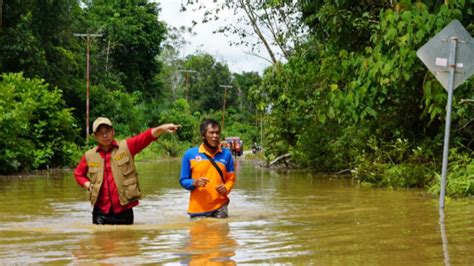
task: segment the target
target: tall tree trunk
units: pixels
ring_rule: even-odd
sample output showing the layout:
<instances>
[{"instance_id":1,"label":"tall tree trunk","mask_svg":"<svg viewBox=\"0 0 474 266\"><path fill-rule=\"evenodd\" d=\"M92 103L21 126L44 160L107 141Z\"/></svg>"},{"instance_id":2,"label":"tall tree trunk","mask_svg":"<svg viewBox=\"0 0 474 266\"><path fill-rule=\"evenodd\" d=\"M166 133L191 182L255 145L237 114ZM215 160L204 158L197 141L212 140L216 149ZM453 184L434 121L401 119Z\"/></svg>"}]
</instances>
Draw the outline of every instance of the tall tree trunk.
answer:
<instances>
[{"instance_id":1,"label":"tall tree trunk","mask_svg":"<svg viewBox=\"0 0 474 266\"><path fill-rule=\"evenodd\" d=\"M243 8L248 17L255 32L264 45L270 57L273 64L274 64L278 61L277 60L274 53L266 39L260 29L256 18L255 15L252 10L252 6L250 6L248 2L244 0L240 0L241 7Z\"/></svg>"}]
</instances>

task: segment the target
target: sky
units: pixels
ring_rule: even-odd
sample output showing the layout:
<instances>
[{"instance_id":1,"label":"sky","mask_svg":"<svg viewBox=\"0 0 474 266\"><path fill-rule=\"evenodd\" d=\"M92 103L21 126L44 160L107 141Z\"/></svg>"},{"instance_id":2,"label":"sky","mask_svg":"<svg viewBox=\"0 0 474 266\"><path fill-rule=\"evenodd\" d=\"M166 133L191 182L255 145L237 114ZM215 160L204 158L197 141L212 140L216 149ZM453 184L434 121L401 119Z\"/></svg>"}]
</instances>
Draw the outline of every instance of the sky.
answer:
<instances>
[{"instance_id":1,"label":"sky","mask_svg":"<svg viewBox=\"0 0 474 266\"><path fill-rule=\"evenodd\" d=\"M262 74L264 68L270 65L270 63L260 58L244 53L249 50L241 46L229 46L229 38L220 33L214 34L211 32L218 28L219 24L224 22L212 22L202 24L197 24L193 29L195 35L188 35L185 37L188 44L181 50L181 56L185 57L187 55L196 53L196 51L203 51L213 56L217 61L225 63L229 66L230 71L236 73L255 71ZM160 20L171 26L178 27L182 26L191 27L193 19L199 22L202 17L202 13L195 12L189 8L184 12L180 12L182 0L158 0L161 11L159 15ZM230 12L220 15L232 21L233 16ZM266 57L263 49L259 55Z\"/></svg>"}]
</instances>

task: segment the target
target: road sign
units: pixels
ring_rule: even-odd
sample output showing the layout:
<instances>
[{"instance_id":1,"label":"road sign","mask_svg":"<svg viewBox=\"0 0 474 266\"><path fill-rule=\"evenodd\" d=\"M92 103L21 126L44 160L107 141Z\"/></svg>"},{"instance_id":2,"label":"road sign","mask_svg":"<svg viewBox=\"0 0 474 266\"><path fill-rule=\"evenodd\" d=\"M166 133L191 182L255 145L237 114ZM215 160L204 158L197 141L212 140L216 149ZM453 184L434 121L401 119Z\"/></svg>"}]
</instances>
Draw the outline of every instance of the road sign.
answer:
<instances>
[{"instance_id":1,"label":"road sign","mask_svg":"<svg viewBox=\"0 0 474 266\"><path fill-rule=\"evenodd\" d=\"M455 71L453 89L454 90L471 76L474 72L474 40L458 20L454 20L417 51L417 55L434 75L446 90L448 90L449 70L450 66L448 61L450 52L449 46L454 37L457 41L455 61Z\"/></svg>"},{"instance_id":2,"label":"road sign","mask_svg":"<svg viewBox=\"0 0 474 266\"><path fill-rule=\"evenodd\" d=\"M424 63L448 92L448 97L446 111L446 117L445 132L443 150L442 175L440 185L440 197L439 204L441 209L444 209L445 199L449 146L450 129L453 91L473 74L474 70L474 40L458 20L454 20L427 43L417 51L417 55Z\"/></svg>"}]
</instances>

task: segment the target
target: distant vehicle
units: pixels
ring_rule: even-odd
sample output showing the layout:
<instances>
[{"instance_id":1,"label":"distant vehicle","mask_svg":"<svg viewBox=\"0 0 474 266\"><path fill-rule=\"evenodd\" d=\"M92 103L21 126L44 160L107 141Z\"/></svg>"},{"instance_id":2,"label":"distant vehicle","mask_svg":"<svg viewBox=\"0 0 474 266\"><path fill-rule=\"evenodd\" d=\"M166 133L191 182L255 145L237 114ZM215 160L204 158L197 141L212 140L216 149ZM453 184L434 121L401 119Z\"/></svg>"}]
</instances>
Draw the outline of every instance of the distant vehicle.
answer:
<instances>
[{"instance_id":1,"label":"distant vehicle","mask_svg":"<svg viewBox=\"0 0 474 266\"><path fill-rule=\"evenodd\" d=\"M262 147L258 145L256 144L258 143L253 143L255 144L252 144L251 148L253 153L256 154L256 153L261 151L262 149Z\"/></svg>"},{"instance_id":2,"label":"distant vehicle","mask_svg":"<svg viewBox=\"0 0 474 266\"><path fill-rule=\"evenodd\" d=\"M239 137L226 137L225 139L226 145L231 151L234 156L241 156L243 153L244 148L243 141L239 139L241 138Z\"/></svg>"}]
</instances>

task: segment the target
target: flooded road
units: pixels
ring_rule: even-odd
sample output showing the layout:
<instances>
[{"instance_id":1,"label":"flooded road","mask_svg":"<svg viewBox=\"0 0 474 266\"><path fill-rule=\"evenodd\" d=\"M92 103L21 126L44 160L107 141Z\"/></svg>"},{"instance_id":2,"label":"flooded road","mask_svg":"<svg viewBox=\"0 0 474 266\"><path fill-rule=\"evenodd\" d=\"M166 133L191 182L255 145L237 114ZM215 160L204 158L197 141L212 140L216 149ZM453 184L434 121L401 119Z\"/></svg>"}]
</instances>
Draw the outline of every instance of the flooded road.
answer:
<instances>
[{"instance_id":1,"label":"flooded road","mask_svg":"<svg viewBox=\"0 0 474 266\"><path fill-rule=\"evenodd\" d=\"M298 171L290 172L272 171L255 167L252 161L237 161L238 176L229 207L230 218L222 220L206 219L191 222L186 214L189 193L179 186L180 160L138 163L143 198L135 209L135 224L130 226L95 226L91 224L91 208L87 200L87 193L76 184L71 172L40 177L0 177L0 264L52 263L57 264L182 264L201 265L207 263L215 265L254 264L342 265L364 264L391 265L395 264L474 265L474 199L451 200L446 203L445 225L441 226L437 198L418 190L391 191L371 188L363 188L342 177L333 177Z\"/></svg>"}]
</instances>

